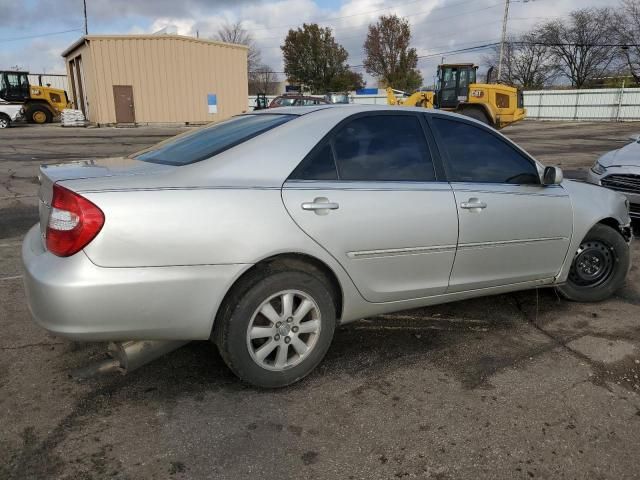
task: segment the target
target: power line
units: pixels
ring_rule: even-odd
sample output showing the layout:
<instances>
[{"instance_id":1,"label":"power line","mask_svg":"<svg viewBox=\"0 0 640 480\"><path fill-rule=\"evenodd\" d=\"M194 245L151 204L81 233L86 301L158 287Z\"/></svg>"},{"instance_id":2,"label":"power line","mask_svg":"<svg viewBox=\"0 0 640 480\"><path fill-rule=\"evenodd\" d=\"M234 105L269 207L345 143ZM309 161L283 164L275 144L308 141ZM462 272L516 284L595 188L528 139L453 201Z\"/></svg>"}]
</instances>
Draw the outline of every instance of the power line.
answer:
<instances>
[{"instance_id":1,"label":"power line","mask_svg":"<svg viewBox=\"0 0 640 480\"><path fill-rule=\"evenodd\" d=\"M0 42L10 42L43 37L52 36L57 35L74 32L84 30L81 28L72 29L63 31L53 32L46 33L19 37L6 38L0 39Z\"/></svg>"},{"instance_id":2,"label":"power line","mask_svg":"<svg viewBox=\"0 0 640 480\"><path fill-rule=\"evenodd\" d=\"M417 56L418 60L430 58L439 56L444 55L448 55L456 53L460 53L483 49L489 48L500 44L497 40L496 42L487 43L479 45L463 48L452 50L443 51L430 54L423 55ZM358 65L350 65L349 67L350 69L359 68L364 68L364 64L360 64ZM273 71L270 73L279 74L283 74L286 72L280 71ZM261 72L255 71L251 71L248 73L259 73Z\"/></svg>"},{"instance_id":3,"label":"power line","mask_svg":"<svg viewBox=\"0 0 640 480\"><path fill-rule=\"evenodd\" d=\"M492 5L478 9L463 12L458 14L430 19L420 24L420 26L428 25L437 22L441 22L449 19L471 14L501 6L500 2ZM404 16L403 18L408 18L431 13L429 10L424 12L421 12ZM361 37L363 33L346 36L340 36L341 41L345 39ZM282 39L282 36L275 36L271 37L257 38L256 41L271 39ZM261 49L275 49L280 48L280 44L276 46L262 46ZM340 27L339 30L346 29L353 29L353 27ZM331 29L335 31L339 29Z\"/></svg>"}]
</instances>

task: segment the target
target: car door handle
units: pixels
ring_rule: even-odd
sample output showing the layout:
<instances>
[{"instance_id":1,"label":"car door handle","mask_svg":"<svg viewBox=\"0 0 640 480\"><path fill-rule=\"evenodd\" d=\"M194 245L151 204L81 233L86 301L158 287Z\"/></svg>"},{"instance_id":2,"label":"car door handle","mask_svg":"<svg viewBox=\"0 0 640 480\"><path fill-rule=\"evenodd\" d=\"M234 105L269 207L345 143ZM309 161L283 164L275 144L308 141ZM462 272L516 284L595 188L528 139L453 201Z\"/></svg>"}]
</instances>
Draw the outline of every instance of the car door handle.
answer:
<instances>
[{"instance_id":1,"label":"car door handle","mask_svg":"<svg viewBox=\"0 0 640 480\"><path fill-rule=\"evenodd\" d=\"M301 206L303 210L314 211L319 214L324 214L328 213L327 210L335 210L339 208L339 204L334 202L330 202L327 198L323 197L318 197L313 200L313 202L304 202Z\"/></svg>"},{"instance_id":2,"label":"car door handle","mask_svg":"<svg viewBox=\"0 0 640 480\"><path fill-rule=\"evenodd\" d=\"M462 202L460 205L461 208L466 209L483 209L487 207L487 204L484 202L482 202L475 198L471 198L466 202Z\"/></svg>"}]
</instances>

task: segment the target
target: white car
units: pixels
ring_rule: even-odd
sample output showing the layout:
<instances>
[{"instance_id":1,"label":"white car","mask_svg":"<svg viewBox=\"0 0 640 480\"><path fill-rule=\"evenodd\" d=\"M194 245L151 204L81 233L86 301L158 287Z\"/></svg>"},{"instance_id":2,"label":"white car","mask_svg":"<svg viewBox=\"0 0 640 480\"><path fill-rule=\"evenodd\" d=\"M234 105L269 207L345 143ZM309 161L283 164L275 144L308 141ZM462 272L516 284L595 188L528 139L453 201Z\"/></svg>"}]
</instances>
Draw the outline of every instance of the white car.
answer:
<instances>
[{"instance_id":1,"label":"white car","mask_svg":"<svg viewBox=\"0 0 640 480\"><path fill-rule=\"evenodd\" d=\"M24 114L24 110L22 104L15 104L0 102L0 129L10 127L11 123L21 119Z\"/></svg>"},{"instance_id":2,"label":"white car","mask_svg":"<svg viewBox=\"0 0 640 480\"><path fill-rule=\"evenodd\" d=\"M623 193L627 198L630 204L630 218L640 221L640 133L630 137L631 143L619 149L608 152L601 156L594 164L588 173L587 182Z\"/></svg>"}]
</instances>

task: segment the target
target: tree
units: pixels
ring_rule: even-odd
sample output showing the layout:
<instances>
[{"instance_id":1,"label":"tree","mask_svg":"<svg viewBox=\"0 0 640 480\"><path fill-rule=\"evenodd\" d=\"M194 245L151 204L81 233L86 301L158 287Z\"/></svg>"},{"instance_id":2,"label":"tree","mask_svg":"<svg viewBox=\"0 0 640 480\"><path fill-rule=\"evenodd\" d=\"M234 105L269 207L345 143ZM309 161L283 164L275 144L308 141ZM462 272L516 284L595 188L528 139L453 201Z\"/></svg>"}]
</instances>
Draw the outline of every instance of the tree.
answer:
<instances>
[{"instance_id":1,"label":"tree","mask_svg":"<svg viewBox=\"0 0 640 480\"><path fill-rule=\"evenodd\" d=\"M272 68L267 65L260 65L250 72L249 79L249 94L252 95L262 93L269 95L274 95L277 91L277 78Z\"/></svg>"},{"instance_id":2,"label":"tree","mask_svg":"<svg viewBox=\"0 0 640 480\"><path fill-rule=\"evenodd\" d=\"M229 43L240 44L249 47L247 55L248 67L248 71L251 72L260 66L261 60L261 54L251 34L241 26L241 22L237 22L233 24L227 23L220 28L214 38L219 41Z\"/></svg>"},{"instance_id":3,"label":"tree","mask_svg":"<svg viewBox=\"0 0 640 480\"><path fill-rule=\"evenodd\" d=\"M378 23L369 25L367 37L363 46L365 54L364 64L367 72L387 86L407 91L414 91L422 85L422 77L417 67L417 53L415 48L410 48L411 33L409 24L407 19L402 19L395 15L383 16L379 17Z\"/></svg>"},{"instance_id":4,"label":"tree","mask_svg":"<svg viewBox=\"0 0 640 480\"><path fill-rule=\"evenodd\" d=\"M537 28L518 37L510 37L505 45L503 63L502 78L497 79L498 82L519 87L525 89L539 89L548 84L557 74L557 68L553 62L552 54L549 47L543 43L541 33ZM499 45L489 57L484 62L495 66L499 60Z\"/></svg>"},{"instance_id":5,"label":"tree","mask_svg":"<svg viewBox=\"0 0 640 480\"><path fill-rule=\"evenodd\" d=\"M364 88L365 84L362 74L352 71L347 69L342 73L335 76L331 81L329 87L329 91L338 92L352 91Z\"/></svg>"},{"instance_id":6,"label":"tree","mask_svg":"<svg viewBox=\"0 0 640 480\"><path fill-rule=\"evenodd\" d=\"M611 10L607 8L579 9L570 13L568 22L557 20L549 21L541 27L541 39L549 47L560 73L567 77L575 88L583 88L592 80L603 77L614 63L617 53L611 45L615 40L614 16Z\"/></svg>"},{"instance_id":7,"label":"tree","mask_svg":"<svg viewBox=\"0 0 640 480\"><path fill-rule=\"evenodd\" d=\"M341 86L340 90L351 90L357 84L362 84L362 76L349 71L349 67L346 63L348 56L346 49L336 42L329 27L321 27L317 24L303 24L302 28L289 30L288 34L281 48L284 59L284 70L289 82L298 84L315 93L322 93L333 90L336 85Z\"/></svg>"},{"instance_id":8,"label":"tree","mask_svg":"<svg viewBox=\"0 0 640 480\"><path fill-rule=\"evenodd\" d=\"M621 57L628 68L636 83L640 85L640 47L637 40L640 39L640 0L621 0L620 10L616 16L615 26L617 42L625 46L621 50Z\"/></svg>"}]
</instances>

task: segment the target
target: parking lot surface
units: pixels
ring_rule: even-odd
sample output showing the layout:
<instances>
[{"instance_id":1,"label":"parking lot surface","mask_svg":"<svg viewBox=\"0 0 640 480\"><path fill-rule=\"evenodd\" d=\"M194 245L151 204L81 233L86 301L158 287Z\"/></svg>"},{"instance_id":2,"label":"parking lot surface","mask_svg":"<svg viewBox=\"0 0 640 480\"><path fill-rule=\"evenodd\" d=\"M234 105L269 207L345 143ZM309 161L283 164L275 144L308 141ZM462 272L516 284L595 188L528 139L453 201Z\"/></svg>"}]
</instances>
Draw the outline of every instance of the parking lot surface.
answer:
<instances>
[{"instance_id":1,"label":"parking lot surface","mask_svg":"<svg viewBox=\"0 0 640 480\"><path fill-rule=\"evenodd\" d=\"M68 129L54 126L19 126L0 132L0 426L0 479L188 479L299 478L382 479L409 478L459 479L564 478L623 479L639 478L640 454L640 246L633 244L633 266L626 287L610 300L596 304L576 304L559 299L553 290L528 291L367 318L340 328L324 362L305 380L289 388L268 392L243 385L227 370L212 344L196 341L128 375L111 375L79 381L68 378L69 371L105 357L104 343L76 343L51 336L32 322L24 300L19 259L21 238L36 220L37 165L41 163L117 155L137 150L185 129L166 128L106 129ZM563 167L568 176L580 178L601 153L625 145L628 134L640 132L640 124L524 122L503 131L544 163Z\"/></svg>"}]
</instances>

